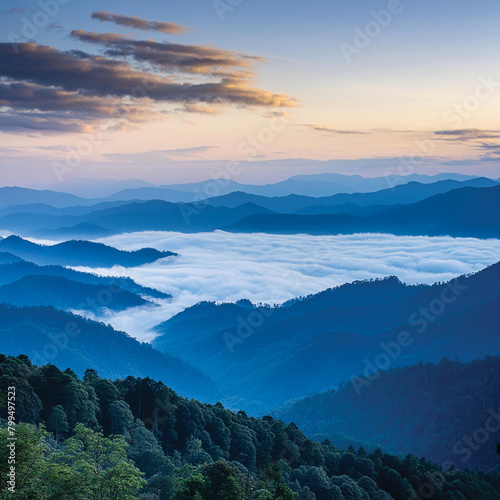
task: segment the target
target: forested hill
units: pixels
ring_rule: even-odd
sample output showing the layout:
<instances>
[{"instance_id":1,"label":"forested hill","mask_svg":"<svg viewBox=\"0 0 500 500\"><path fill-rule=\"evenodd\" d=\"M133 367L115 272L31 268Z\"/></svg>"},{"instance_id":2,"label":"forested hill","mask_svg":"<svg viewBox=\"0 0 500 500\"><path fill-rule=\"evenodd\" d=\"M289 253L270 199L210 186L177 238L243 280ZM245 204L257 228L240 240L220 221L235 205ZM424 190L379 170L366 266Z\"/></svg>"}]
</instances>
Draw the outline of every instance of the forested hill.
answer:
<instances>
[{"instance_id":1,"label":"forested hill","mask_svg":"<svg viewBox=\"0 0 500 500\"><path fill-rule=\"evenodd\" d=\"M168 251L161 251L151 248L144 248L134 251L125 251L100 243L83 240L71 240L53 245L40 245L14 235L0 240L0 251L11 253L25 260L41 265L58 264L68 266L111 267L115 265L120 265L126 267L133 267L153 262L157 259L178 255Z\"/></svg>"},{"instance_id":2,"label":"forested hill","mask_svg":"<svg viewBox=\"0 0 500 500\"><path fill-rule=\"evenodd\" d=\"M87 368L98 368L103 375L111 378L124 377L131 375L143 377L148 376L154 377L163 381L186 396L199 398L205 401L216 401L219 397L219 392L213 380L196 368L181 359L156 350L149 344L140 342L123 332L115 330L110 326L73 314L57 310L52 307L17 307L0 303L0 344L2 352L9 355L28 353L36 364L52 363L62 368L69 365L81 377Z\"/></svg>"},{"instance_id":3,"label":"forested hill","mask_svg":"<svg viewBox=\"0 0 500 500\"><path fill-rule=\"evenodd\" d=\"M378 443L388 449L413 453L440 463L450 460L458 468L478 469L487 472L500 472L500 457L497 453L496 444L500 439L500 356L495 356L466 363L444 359L438 364L421 364L380 372L373 379L362 377L352 379L339 389L315 395L298 401L294 404L277 412L277 416L288 422L293 421L310 435L332 436L340 429L348 436L365 443Z\"/></svg>"},{"instance_id":4,"label":"forested hill","mask_svg":"<svg viewBox=\"0 0 500 500\"><path fill-rule=\"evenodd\" d=\"M327 440L321 443L310 440L292 423L287 425L268 416L259 419L226 410L220 403L209 405L180 397L162 383L153 380L130 377L113 382L99 377L95 371L88 369L80 380L70 368L62 371L53 365L34 366L24 354L16 358L0 355L0 391L7 393L16 387L16 454L17 498L24 500L54 500L64 498L86 500L90 498L158 500L216 499L233 500L400 500L423 498L450 500L500 500L500 477L455 470L442 473L433 463L411 455L401 458L379 452L367 453L363 448L341 451ZM5 420L1 420L0 477L6 478L8 448L4 446L8 433ZM1 406L0 418L7 419L7 407ZM0 485L2 495L7 495L6 483Z\"/></svg>"}]
</instances>

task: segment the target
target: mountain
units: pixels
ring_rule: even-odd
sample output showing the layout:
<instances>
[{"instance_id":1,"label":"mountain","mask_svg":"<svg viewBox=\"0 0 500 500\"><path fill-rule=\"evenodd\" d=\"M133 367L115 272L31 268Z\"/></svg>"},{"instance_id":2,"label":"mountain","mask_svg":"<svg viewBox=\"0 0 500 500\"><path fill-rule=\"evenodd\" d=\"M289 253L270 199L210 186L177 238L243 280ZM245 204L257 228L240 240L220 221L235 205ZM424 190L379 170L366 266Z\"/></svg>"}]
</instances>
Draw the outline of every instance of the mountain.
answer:
<instances>
[{"instance_id":1,"label":"mountain","mask_svg":"<svg viewBox=\"0 0 500 500\"><path fill-rule=\"evenodd\" d=\"M390 233L398 235L424 235L433 236L446 235L458 237L495 238L500 237L500 186L481 188L466 187L429 197L420 202L391 209L383 212L365 216L346 214L295 215L289 214L254 214L234 224L220 229L235 232L259 232L281 234L349 234L367 232L378 233Z\"/></svg>"},{"instance_id":2,"label":"mountain","mask_svg":"<svg viewBox=\"0 0 500 500\"><path fill-rule=\"evenodd\" d=\"M119 206L130 202L130 200L126 200L124 201L108 201L95 203L88 205L79 205L64 207L56 207L43 203L36 203L20 205L12 205L2 209L2 215L4 216L12 214L22 214L24 213L40 215L65 216L78 216L87 214L93 211Z\"/></svg>"},{"instance_id":3,"label":"mountain","mask_svg":"<svg viewBox=\"0 0 500 500\"><path fill-rule=\"evenodd\" d=\"M156 347L181 357L205 370L218 384L229 406L257 412L264 412L289 400L330 389L342 380L372 368L381 359L389 364L384 368L427 362L438 362L444 357L465 361L500 353L500 262L472 275L460 277L443 284L407 286L394 277L351 283L275 307L253 305L248 300L230 304L200 303L185 310L155 328L159 335L152 343ZM395 355L388 360L382 344L390 347Z\"/></svg>"},{"instance_id":4,"label":"mountain","mask_svg":"<svg viewBox=\"0 0 500 500\"><path fill-rule=\"evenodd\" d=\"M116 232L94 224L86 223L81 223L68 227L60 227L56 229L36 229L30 232L30 235L34 237L43 237L51 239L74 238L85 239L89 240L107 237L117 234Z\"/></svg>"},{"instance_id":5,"label":"mountain","mask_svg":"<svg viewBox=\"0 0 500 500\"><path fill-rule=\"evenodd\" d=\"M18 306L51 306L57 309L70 309L101 312L104 308L119 311L132 307L147 305L155 305L141 297L117 286L103 288L99 285L81 283L57 276L37 275L27 275L16 281L0 286L0 302L12 304Z\"/></svg>"},{"instance_id":6,"label":"mountain","mask_svg":"<svg viewBox=\"0 0 500 500\"><path fill-rule=\"evenodd\" d=\"M227 194L236 191L271 197L295 194L314 197L328 196L340 193L361 193L382 190L415 181L421 183L433 183L444 180L466 181L475 178L475 176L452 173L445 173L434 175L411 174L406 176L396 175L389 175L373 178L356 175L350 175L330 173L297 175L281 181L264 185L243 184L236 181L221 178L189 183L157 186L139 179L123 180L107 179L73 178L57 183L31 186L37 190L51 190L76 195L83 198L94 199L99 198L103 201L109 197L116 200L151 199L161 199L165 201L175 202L179 201L188 202Z\"/></svg>"},{"instance_id":7,"label":"mountain","mask_svg":"<svg viewBox=\"0 0 500 500\"><path fill-rule=\"evenodd\" d=\"M319 200L324 203L324 199L314 199L295 196L283 199L260 197L256 199L251 195L235 193L224 198L185 204L154 200L128 203L96 210L80 215L58 215L23 213L11 213L2 218L3 227L8 230L40 237L50 237L61 233L80 236L80 232L88 233L89 228L100 234L153 230L190 232L209 231L220 229L235 232L262 232L282 234L349 234L363 232L378 232L402 235L444 235L486 238L498 237L500 225L500 186L478 188L468 187L453 189L455 181L444 181L438 185L409 184L383 192L351 195L339 195L325 201L333 204L334 211L343 213L323 213L307 215L280 213L246 200L251 199L286 212L305 210L304 205ZM493 181L480 178L471 182L479 184L488 184ZM430 191L451 190L429 197L425 197ZM416 203L404 204L420 197L426 198ZM384 208L384 203L401 203ZM353 196L356 203L348 203L349 198ZM236 205L229 208L219 203ZM306 210L314 210L315 205L310 205ZM315 209L321 211L322 204Z\"/></svg>"},{"instance_id":8,"label":"mountain","mask_svg":"<svg viewBox=\"0 0 500 500\"><path fill-rule=\"evenodd\" d=\"M52 245L42 245L33 243L18 236L10 236L0 240L0 251L10 252L23 259L40 265L51 264L57 264L71 266L110 267L116 265L131 267L153 262L159 259L177 255L173 252L161 251L151 248L144 248L134 251L124 251L100 243L76 240L72 240Z\"/></svg>"},{"instance_id":9,"label":"mountain","mask_svg":"<svg viewBox=\"0 0 500 500\"><path fill-rule=\"evenodd\" d=\"M15 356L27 352L34 363L41 365L51 363L63 369L69 366L81 377L87 368L97 369L101 375L113 379L130 376L152 377L167 383L173 388L188 397L196 397L206 401L218 400L219 394L214 382L200 371L178 358L159 352L148 344L141 343L122 332L115 330L110 326L49 307L17 307L0 303L0 313L2 320L0 327L0 343L4 354Z\"/></svg>"},{"instance_id":10,"label":"mountain","mask_svg":"<svg viewBox=\"0 0 500 500\"><path fill-rule=\"evenodd\" d=\"M56 207L64 207L68 206L81 205L85 204L86 200L71 194L48 190L37 190L19 187L0 187L0 207L2 208L14 205L21 205L37 203L47 204Z\"/></svg>"},{"instance_id":11,"label":"mountain","mask_svg":"<svg viewBox=\"0 0 500 500\"><path fill-rule=\"evenodd\" d=\"M154 199L157 200L162 200L170 202L191 202L197 199L193 193L180 191L163 187L143 187L141 188L133 188L119 191L109 196L107 199L111 201L116 200L145 200L145 201Z\"/></svg>"},{"instance_id":12,"label":"mountain","mask_svg":"<svg viewBox=\"0 0 500 500\"><path fill-rule=\"evenodd\" d=\"M107 288L116 287L137 295L142 295L160 299L167 299L172 297L171 295L152 288L142 286L138 284L129 277L109 277L101 276L91 273L76 271L72 269L57 265L39 266L31 262L25 261L13 255L1 252L0 255L0 285L3 285L15 282L26 276L33 276L38 275L64 278L78 283L95 285L101 288Z\"/></svg>"},{"instance_id":13,"label":"mountain","mask_svg":"<svg viewBox=\"0 0 500 500\"><path fill-rule=\"evenodd\" d=\"M302 213L306 214L313 213L317 214L324 213L348 213L361 207L376 206L387 209L387 205L412 204L423 200L431 196L463 187L492 187L498 185L496 181L482 177L464 181L446 180L426 184L413 181L394 187L368 193L357 193L347 194L343 193L325 197L313 197L294 195L272 198L240 192L234 192L226 195L208 199L206 203L212 206L220 206L235 207L242 204L251 202L279 213Z\"/></svg>"},{"instance_id":14,"label":"mountain","mask_svg":"<svg viewBox=\"0 0 500 500\"><path fill-rule=\"evenodd\" d=\"M10 264L22 261L22 259L11 253L7 252L0 252L0 265L9 264Z\"/></svg>"},{"instance_id":15,"label":"mountain","mask_svg":"<svg viewBox=\"0 0 500 500\"><path fill-rule=\"evenodd\" d=\"M129 179L125 180L73 177L57 183L49 184L39 184L30 187L37 189L48 189L72 194L84 198L105 198L119 191L127 189L134 189L146 187L156 187L152 184L140 179Z\"/></svg>"},{"instance_id":16,"label":"mountain","mask_svg":"<svg viewBox=\"0 0 500 500\"><path fill-rule=\"evenodd\" d=\"M110 232L126 232L152 230L177 231L187 232L210 231L224 226L233 224L249 215L258 214L270 214L274 212L250 203L246 203L232 209L224 207L212 207L202 203L178 204L159 200L139 201L93 211L79 216L74 215L55 215L24 213L16 213L2 216L2 227L11 231L27 235L42 237L49 237L64 227L63 232L78 233L78 228L83 225L100 228Z\"/></svg>"},{"instance_id":17,"label":"mountain","mask_svg":"<svg viewBox=\"0 0 500 500\"><path fill-rule=\"evenodd\" d=\"M160 187L187 192L196 193L199 198L205 198L223 195L236 191L269 197L282 197L294 194L312 197L329 196L340 193L371 192L390 188L413 181L424 183L433 183L443 180L451 180L462 181L472 179L476 176L450 173L444 173L433 176L416 174L405 176L396 175L368 178L357 175L348 175L332 173L324 173L321 174L297 175L283 181L262 185L252 185L239 183L233 180L221 179L215 179L194 183L170 185L165 185Z\"/></svg>"},{"instance_id":18,"label":"mountain","mask_svg":"<svg viewBox=\"0 0 500 500\"><path fill-rule=\"evenodd\" d=\"M91 222L118 232L126 232L144 230L180 231L187 232L210 231L235 222L254 214L271 214L272 212L251 203L247 203L233 209L222 207L216 207L194 204L176 204L154 200L149 202L139 203L133 203L110 209L92 213L86 218Z\"/></svg>"},{"instance_id":19,"label":"mountain","mask_svg":"<svg viewBox=\"0 0 500 500\"><path fill-rule=\"evenodd\" d=\"M496 446L497 438L486 439L476 430L484 428L486 421L491 422L491 429L500 427L500 395L497 389L500 383L500 356L495 356L466 363L445 359L437 364L422 364L397 368L382 372L359 392L350 381L337 390L333 390L302 399L276 412L276 416L287 422L294 422L311 437L332 436L341 429L342 433L364 442L378 443L390 450L422 456L439 464L449 460L458 468L478 469L488 473L499 472L500 467ZM467 435L473 440L468 445Z\"/></svg>"}]
</instances>

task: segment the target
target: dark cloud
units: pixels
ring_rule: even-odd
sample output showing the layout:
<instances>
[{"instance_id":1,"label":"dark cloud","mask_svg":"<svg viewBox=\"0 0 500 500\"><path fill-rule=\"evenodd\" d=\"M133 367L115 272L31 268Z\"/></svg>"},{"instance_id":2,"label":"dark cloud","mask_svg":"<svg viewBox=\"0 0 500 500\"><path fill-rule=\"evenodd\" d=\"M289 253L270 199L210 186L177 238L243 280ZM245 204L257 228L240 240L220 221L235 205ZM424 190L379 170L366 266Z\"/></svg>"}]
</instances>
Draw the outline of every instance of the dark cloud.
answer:
<instances>
[{"instance_id":1,"label":"dark cloud","mask_svg":"<svg viewBox=\"0 0 500 500\"><path fill-rule=\"evenodd\" d=\"M17 111L7 113L3 120L4 126L8 131L16 131L23 129L50 130L50 123L54 124L53 130L61 131L67 126L67 131L78 132L91 130L103 120L123 120L136 123L154 119L157 114L147 106L135 104L125 103L121 100L88 95L65 91L30 83L0 83L0 105Z\"/></svg>"},{"instance_id":2,"label":"dark cloud","mask_svg":"<svg viewBox=\"0 0 500 500\"><path fill-rule=\"evenodd\" d=\"M32 43L12 44L0 43L0 76L4 78L0 86L0 103L9 108L11 117L15 109L59 112L63 114L53 122L57 129L68 122L68 113L75 113L74 119L92 117L96 119L111 119L129 122L140 122L155 116L165 116L166 110L158 109L158 104L180 104L183 111L209 114L217 113L229 105L244 107L261 106L271 108L294 106L297 102L289 96L262 90L252 84L253 73L249 67L260 58L223 50L191 45L167 44L145 41L137 41L115 34L98 35L77 30L72 36L107 47L105 55L95 55L79 50L64 52L51 47ZM46 116L47 122L38 116L39 128L48 126L51 117ZM148 63L147 67L134 67L133 62ZM200 75L197 82L187 76L194 74ZM152 72L151 65L162 70ZM16 127L25 121L16 121ZM72 125L68 130L76 129Z\"/></svg>"},{"instance_id":3,"label":"dark cloud","mask_svg":"<svg viewBox=\"0 0 500 500\"><path fill-rule=\"evenodd\" d=\"M80 120L63 117L53 113L43 114L16 111L15 113L7 112L0 113L0 127L3 132L12 133L32 131L30 132L90 132L93 128Z\"/></svg>"},{"instance_id":4,"label":"dark cloud","mask_svg":"<svg viewBox=\"0 0 500 500\"><path fill-rule=\"evenodd\" d=\"M171 34L180 34L187 31L187 27L173 22L161 22L151 21L134 16L126 16L103 11L99 11L92 14L92 18L97 20L111 22L120 25L134 28L139 30L150 31L156 31Z\"/></svg>"},{"instance_id":5,"label":"dark cloud","mask_svg":"<svg viewBox=\"0 0 500 500\"><path fill-rule=\"evenodd\" d=\"M71 32L71 36L82 41L99 45L105 48L105 55L112 57L129 58L138 62L151 64L169 72L178 72L198 74L208 74L214 76L233 76L239 78L250 76L250 72L245 74L254 62L264 62L263 58L210 47L195 45L187 45L172 43L161 43L150 40L135 40L125 36L113 33L100 34L81 30L75 30Z\"/></svg>"},{"instance_id":6,"label":"dark cloud","mask_svg":"<svg viewBox=\"0 0 500 500\"><path fill-rule=\"evenodd\" d=\"M450 130L444 130L434 131L434 134L438 136L444 136L438 139L456 142L463 142L475 140L486 139L495 139L500 138L500 131L496 130L468 129L454 129Z\"/></svg>"}]
</instances>

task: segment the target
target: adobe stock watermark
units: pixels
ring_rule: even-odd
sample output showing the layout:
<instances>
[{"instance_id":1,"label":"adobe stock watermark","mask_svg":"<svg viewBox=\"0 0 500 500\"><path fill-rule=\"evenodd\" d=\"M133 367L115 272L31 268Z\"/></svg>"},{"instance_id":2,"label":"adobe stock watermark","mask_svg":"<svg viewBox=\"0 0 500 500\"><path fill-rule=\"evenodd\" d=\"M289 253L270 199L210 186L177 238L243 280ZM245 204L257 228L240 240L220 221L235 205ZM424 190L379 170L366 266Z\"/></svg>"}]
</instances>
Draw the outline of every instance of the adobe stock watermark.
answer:
<instances>
[{"instance_id":1,"label":"adobe stock watermark","mask_svg":"<svg viewBox=\"0 0 500 500\"><path fill-rule=\"evenodd\" d=\"M472 114L479 109L481 102L489 99L496 91L500 86L500 81L494 79L493 75L489 75L487 78L483 76L478 76L478 82L473 92L467 96L460 102L456 103L450 108L443 113L443 119L446 123L450 123L455 128L460 127L464 119L470 118Z\"/></svg>"},{"instance_id":2,"label":"adobe stock watermark","mask_svg":"<svg viewBox=\"0 0 500 500\"><path fill-rule=\"evenodd\" d=\"M16 490L16 443L17 439L16 434L16 386L9 386L7 389L7 403L6 407L7 413L7 440L6 447L8 448L7 461L7 474L6 472L7 480L7 490L12 494L14 494Z\"/></svg>"},{"instance_id":3,"label":"adobe stock watermark","mask_svg":"<svg viewBox=\"0 0 500 500\"><path fill-rule=\"evenodd\" d=\"M488 416L486 417L482 426L477 428L469 435L463 436L463 438L455 443L452 449L454 455L462 456L460 460L462 465L467 465L474 453L481 449L485 445L492 440L492 436L500 431L500 408L495 412L491 407L487 411ZM427 480L420 485L418 491L418 500L422 499L426 500L434 498L436 492L442 492L443 488L447 481L443 473L439 472L432 473L426 472L425 476ZM441 469L446 472L456 465L456 461L449 459L442 462Z\"/></svg>"},{"instance_id":4,"label":"adobe stock watermark","mask_svg":"<svg viewBox=\"0 0 500 500\"><path fill-rule=\"evenodd\" d=\"M442 115L442 120L448 124L452 125L453 129L459 130L463 124L464 120L469 118L480 108L482 103L494 95L498 88L500 88L500 82L493 74L486 77L480 75L477 79L477 84L472 92L466 96L463 100L455 103L444 111ZM410 175L416 172L418 167L428 158L436 152L439 136L435 135L429 139L419 140L414 141L416 148L407 156L398 157L399 163L397 169L397 174L386 172L385 177L390 188L392 189L398 184L396 176L405 176Z\"/></svg>"},{"instance_id":5,"label":"adobe stock watermark","mask_svg":"<svg viewBox=\"0 0 500 500\"><path fill-rule=\"evenodd\" d=\"M284 305L275 305L265 304L254 308L245 316L238 316L236 328L232 331L223 331L222 336L227 348L231 354L235 352L236 346L243 344L249 338L259 329L263 327L266 321L273 316L273 314ZM308 275L289 270L284 272L282 277L283 281L287 283L287 289L302 288L307 281ZM314 265L322 265L322 261L323 251L330 249L327 243L323 242L314 247L314 253L310 256L308 261L305 265L304 271L312 269ZM281 291L274 286L271 286L277 298L281 295ZM302 300L299 296L289 300Z\"/></svg>"},{"instance_id":6,"label":"adobe stock watermark","mask_svg":"<svg viewBox=\"0 0 500 500\"><path fill-rule=\"evenodd\" d=\"M68 4L70 0L38 0L36 3L40 8L31 15L31 19L25 16L21 17L22 25L20 33L12 32L7 33L7 39L12 45L14 52L18 52L19 50L17 44L30 41L38 34L40 30L48 26L49 22L59 14L60 10L60 6Z\"/></svg>"},{"instance_id":7,"label":"adobe stock watermark","mask_svg":"<svg viewBox=\"0 0 500 500\"><path fill-rule=\"evenodd\" d=\"M65 155L63 161L52 161L51 165L54 173L58 181L62 182L67 174L70 174L80 166L84 160L88 158L105 139L105 132L109 133L109 129L102 123L94 132L85 134ZM155 89L158 85L156 81L148 79L146 75L140 84L131 89L131 96L134 98L147 98L150 91Z\"/></svg>"},{"instance_id":8,"label":"adobe stock watermark","mask_svg":"<svg viewBox=\"0 0 500 500\"><path fill-rule=\"evenodd\" d=\"M242 4L245 0L214 0L212 4L217 15L220 21L223 22L227 13L234 12L235 8Z\"/></svg>"},{"instance_id":9,"label":"adobe stock watermark","mask_svg":"<svg viewBox=\"0 0 500 500\"><path fill-rule=\"evenodd\" d=\"M365 368L361 376L352 375L349 379L358 396L361 395L361 391L363 387L368 387L380 376L381 372L390 368L394 361L400 357L404 348L408 347L413 344L414 340L413 336L409 332L400 331L394 341L387 343L380 343L381 352L376 355L373 361L366 358L363 360ZM420 334L426 331L430 323L432 323L446 311L446 306L456 301L467 288L467 286L459 283L457 277L454 280L444 285L438 298L432 299L426 307L421 306L418 310L409 316L408 323L416 329L416 333Z\"/></svg>"},{"instance_id":10,"label":"adobe stock watermark","mask_svg":"<svg viewBox=\"0 0 500 500\"><path fill-rule=\"evenodd\" d=\"M275 308L269 306L267 307L263 306L252 309L246 317L238 316L236 329L234 334L228 331L223 332L222 336L227 348L231 354L234 353L236 344L237 345L243 344L245 340L252 336L256 330L262 327L267 319L273 315Z\"/></svg>"},{"instance_id":11,"label":"adobe stock watermark","mask_svg":"<svg viewBox=\"0 0 500 500\"><path fill-rule=\"evenodd\" d=\"M379 36L381 32L391 24L393 17L399 14L403 11L403 6L399 0L389 0L386 5L386 8L379 11L373 10L370 12L371 18L362 28L357 25L354 29L354 36L352 43L342 42L338 45L347 63L351 63L355 55L359 55L362 51L370 45L373 39Z\"/></svg>"},{"instance_id":12,"label":"adobe stock watermark","mask_svg":"<svg viewBox=\"0 0 500 500\"><path fill-rule=\"evenodd\" d=\"M79 336L82 331L76 320L67 321L63 330L56 332L50 332L46 335L49 340L43 347L40 352L35 349L32 349L30 358L33 364L40 366L45 365L58 356L60 352L64 350L68 347L70 339ZM85 310L89 308L95 308L98 306L105 307L111 304L115 295L123 290L119 286L112 284L99 290L95 297L89 296L78 306L77 310Z\"/></svg>"},{"instance_id":13,"label":"adobe stock watermark","mask_svg":"<svg viewBox=\"0 0 500 500\"><path fill-rule=\"evenodd\" d=\"M186 224L189 224L191 217L198 215L209 205L208 198L219 196L223 191L236 176L240 175L243 169L240 161L229 161L223 168L215 172L209 174L212 180L204 184L202 189L195 188L193 191L193 201L190 203L183 203L179 204L179 209ZM277 134L281 133L290 122L290 119L285 116L276 116L271 118L267 127L262 127L256 134L249 136L244 140L239 143L236 150L238 154L244 157L243 161L247 161L255 157L263 152L269 144L273 142Z\"/></svg>"}]
</instances>

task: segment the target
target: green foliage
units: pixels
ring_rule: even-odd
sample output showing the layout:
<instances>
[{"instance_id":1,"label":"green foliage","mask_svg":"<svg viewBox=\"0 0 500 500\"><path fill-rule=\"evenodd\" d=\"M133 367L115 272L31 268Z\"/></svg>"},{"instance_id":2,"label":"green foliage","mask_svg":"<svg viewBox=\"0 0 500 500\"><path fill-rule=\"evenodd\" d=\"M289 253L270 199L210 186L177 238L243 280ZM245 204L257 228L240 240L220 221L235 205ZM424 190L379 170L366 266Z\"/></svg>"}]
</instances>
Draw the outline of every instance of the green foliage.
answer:
<instances>
[{"instance_id":1,"label":"green foliage","mask_svg":"<svg viewBox=\"0 0 500 500\"><path fill-rule=\"evenodd\" d=\"M122 436L113 436L106 438L100 433L87 428L79 422L76 426L74 436L65 440L61 450L53 454L48 475L52 483L63 488L64 494L71 494L74 500L97 500L104 499L133 500L137 498L137 493L146 483L140 471L126 455L127 444Z\"/></svg>"},{"instance_id":2,"label":"green foliage","mask_svg":"<svg viewBox=\"0 0 500 500\"><path fill-rule=\"evenodd\" d=\"M292 423L288 425L269 416L260 419L227 410L221 404L211 405L182 398L162 383L151 379L130 377L112 382L99 377L95 370L87 371L82 381L70 370L62 371L52 365L34 367L26 357L11 358L0 355L0 381L17 384L23 405L36 402L35 412L19 407L19 413L28 423L17 423L16 498L34 500L70 499L75 500L180 500L185 499L214 500L380 500L416 498L420 487L433 479L434 489L432 498L438 500L500 500L500 477L452 469L444 473L434 464L410 455L403 459L377 450L371 453L362 448L341 451L326 439L322 444L309 439ZM0 425L1 493L6 496L7 429ZM0 420L6 417L6 407L0 407Z\"/></svg>"}]
</instances>

